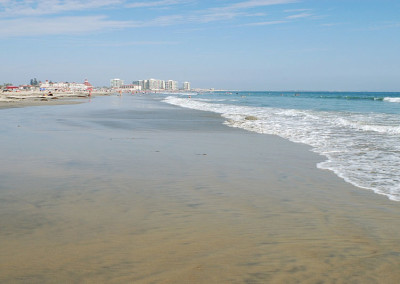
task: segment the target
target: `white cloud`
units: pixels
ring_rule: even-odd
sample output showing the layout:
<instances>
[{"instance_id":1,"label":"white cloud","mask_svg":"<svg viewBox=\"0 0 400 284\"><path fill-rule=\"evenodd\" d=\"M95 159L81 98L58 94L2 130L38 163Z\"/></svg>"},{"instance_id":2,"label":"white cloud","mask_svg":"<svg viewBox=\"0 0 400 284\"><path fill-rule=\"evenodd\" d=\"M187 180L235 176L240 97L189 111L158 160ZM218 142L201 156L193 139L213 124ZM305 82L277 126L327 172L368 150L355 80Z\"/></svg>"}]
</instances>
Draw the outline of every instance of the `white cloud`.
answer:
<instances>
[{"instance_id":1,"label":"white cloud","mask_svg":"<svg viewBox=\"0 0 400 284\"><path fill-rule=\"evenodd\" d=\"M228 20L240 17L244 17L253 16L257 17L261 15L260 13L252 14L246 13L245 11L250 9L274 5L294 3L299 1L297 0L249 0L247 1L243 1L225 6L212 8L204 11L201 11L200 22L208 22L217 21Z\"/></svg>"},{"instance_id":2,"label":"white cloud","mask_svg":"<svg viewBox=\"0 0 400 284\"><path fill-rule=\"evenodd\" d=\"M394 29L400 28L400 22L386 22L382 23L376 24L367 28L367 30L371 31L375 31L382 30L391 29L396 28Z\"/></svg>"},{"instance_id":3,"label":"white cloud","mask_svg":"<svg viewBox=\"0 0 400 284\"><path fill-rule=\"evenodd\" d=\"M289 21L265 21L263 22L249 23L242 26L259 26L274 25L286 23Z\"/></svg>"},{"instance_id":4,"label":"white cloud","mask_svg":"<svg viewBox=\"0 0 400 284\"><path fill-rule=\"evenodd\" d=\"M301 14L297 14L285 17L288 19L294 19L305 18L313 16L313 14L309 13L299 13Z\"/></svg>"},{"instance_id":5,"label":"white cloud","mask_svg":"<svg viewBox=\"0 0 400 284\"><path fill-rule=\"evenodd\" d=\"M196 24L228 21L239 18L249 17L254 18L266 15L263 11L249 11L252 9L266 6L293 3L299 0L250 0L237 2L233 4L201 10L190 10L183 14L167 15L141 21L121 20L115 20L111 16L95 15L101 11L113 8L120 9L144 7L142 8L163 7L187 3L193 3L194 0L162 0L129 2L128 0L26 0L17 1L0 0L0 21L0 36L10 37L15 36L67 35L76 34L87 34L112 30L147 27L162 27L176 25ZM262 26L285 23L286 20L266 21L247 24L247 26ZM73 11L91 12L91 16L70 16L66 13ZM309 16L312 15L305 12L297 15L288 16L287 20Z\"/></svg>"},{"instance_id":6,"label":"white cloud","mask_svg":"<svg viewBox=\"0 0 400 284\"><path fill-rule=\"evenodd\" d=\"M150 1L140 2L136 2L129 4L126 5L127 8L139 8L152 7L167 6L181 4L187 1L177 0L163 0L161 1Z\"/></svg>"},{"instance_id":7,"label":"white cloud","mask_svg":"<svg viewBox=\"0 0 400 284\"><path fill-rule=\"evenodd\" d=\"M120 42L104 43L96 44L99 46L120 47L125 46L130 46L149 45L176 45L180 43L181 42L171 41L134 41L132 42Z\"/></svg>"},{"instance_id":8,"label":"white cloud","mask_svg":"<svg viewBox=\"0 0 400 284\"><path fill-rule=\"evenodd\" d=\"M175 25L180 23L186 21L185 17L179 15L163 16L146 21L120 21L110 20L107 16L101 15L97 15L95 16L73 16L69 17L41 18L36 17L32 18L8 19L0 20L0 36L6 37L21 36L36 36L59 35L73 35L86 34L96 32L102 32L112 30L131 28L156 27Z\"/></svg>"},{"instance_id":9,"label":"white cloud","mask_svg":"<svg viewBox=\"0 0 400 284\"><path fill-rule=\"evenodd\" d=\"M236 12L222 11L214 11L216 12L211 12L202 14L195 17L192 16L192 20L193 18L195 22L207 23L219 21L223 21L233 19L241 15L241 14Z\"/></svg>"},{"instance_id":10,"label":"white cloud","mask_svg":"<svg viewBox=\"0 0 400 284\"><path fill-rule=\"evenodd\" d=\"M283 11L286 13L290 13L305 12L312 11L312 9L288 9Z\"/></svg>"},{"instance_id":11,"label":"white cloud","mask_svg":"<svg viewBox=\"0 0 400 284\"><path fill-rule=\"evenodd\" d=\"M344 23L323 23L325 24L321 24L321 26L332 27L333 26L337 26L342 24Z\"/></svg>"},{"instance_id":12,"label":"white cloud","mask_svg":"<svg viewBox=\"0 0 400 284\"><path fill-rule=\"evenodd\" d=\"M3 16L13 17L18 16L32 16L43 15L58 14L63 12L88 10L92 9L118 5L122 4L125 0L89 0L85 1L79 0L25 0L23 1L6 1L0 2L0 14Z\"/></svg>"},{"instance_id":13,"label":"white cloud","mask_svg":"<svg viewBox=\"0 0 400 284\"><path fill-rule=\"evenodd\" d=\"M225 8L232 9L246 9L258 7L274 5L283 4L287 4L291 3L298 2L297 0L252 0L248 1L245 1L230 5Z\"/></svg>"},{"instance_id":14,"label":"white cloud","mask_svg":"<svg viewBox=\"0 0 400 284\"><path fill-rule=\"evenodd\" d=\"M183 16L179 15L172 15L168 16L162 16L148 21L142 22L141 26L145 27L148 26L167 26L176 24L181 22L184 21L185 18Z\"/></svg>"},{"instance_id":15,"label":"white cloud","mask_svg":"<svg viewBox=\"0 0 400 284\"><path fill-rule=\"evenodd\" d=\"M106 16L82 16L80 17L69 17L47 18L26 18L6 20L0 20L0 36L10 37L11 36L38 36L49 35L72 34L81 34L106 30L117 29L121 29L129 27L137 27L141 24L130 21L116 21L108 20Z\"/></svg>"}]
</instances>

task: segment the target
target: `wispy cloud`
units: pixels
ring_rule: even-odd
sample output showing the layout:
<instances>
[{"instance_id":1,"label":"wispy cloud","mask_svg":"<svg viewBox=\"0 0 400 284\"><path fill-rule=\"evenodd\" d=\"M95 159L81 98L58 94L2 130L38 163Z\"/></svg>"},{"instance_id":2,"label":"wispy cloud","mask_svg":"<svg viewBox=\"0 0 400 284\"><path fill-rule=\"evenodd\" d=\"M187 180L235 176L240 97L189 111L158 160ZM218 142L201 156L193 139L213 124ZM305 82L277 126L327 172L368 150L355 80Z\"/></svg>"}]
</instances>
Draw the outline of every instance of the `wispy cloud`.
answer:
<instances>
[{"instance_id":1,"label":"wispy cloud","mask_svg":"<svg viewBox=\"0 0 400 284\"><path fill-rule=\"evenodd\" d=\"M369 27L368 30L372 31L383 30L387 29L400 28L400 22L386 22L377 24L374 25Z\"/></svg>"},{"instance_id":2,"label":"wispy cloud","mask_svg":"<svg viewBox=\"0 0 400 284\"><path fill-rule=\"evenodd\" d=\"M322 24L320 25L322 26L329 27L341 25L344 23L324 23Z\"/></svg>"},{"instance_id":3,"label":"wispy cloud","mask_svg":"<svg viewBox=\"0 0 400 284\"><path fill-rule=\"evenodd\" d=\"M89 0L85 1L77 0L56 0L52 1L48 0L24 0L22 1L4 1L0 2L0 14L3 16L15 17L16 16L33 16L44 15L57 14L65 12L74 11L88 10L92 9L119 5L126 1L122 0Z\"/></svg>"},{"instance_id":4,"label":"wispy cloud","mask_svg":"<svg viewBox=\"0 0 400 284\"><path fill-rule=\"evenodd\" d=\"M288 23L288 21L266 21L262 22L258 22L245 24L242 26L259 26L274 25Z\"/></svg>"},{"instance_id":5,"label":"wispy cloud","mask_svg":"<svg viewBox=\"0 0 400 284\"><path fill-rule=\"evenodd\" d=\"M290 13L305 12L312 11L312 9L288 9L283 11L286 13Z\"/></svg>"},{"instance_id":6,"label":"wispy cloud","mask_svg":"<svg viewBox=\"0 0 400 284\"><path fill-rule=\"evenodd\" d=\"M274 5L282 4L286 4L298 2L298 0L252 0L248 1L245 1L233 4L226 6L227 9L246 9L258 7Z\"/></svg>"},{"instance_id":7,"label":"wispy cloud","mask_svg":"<svg viewBox=\"0 0 400 284\"><path fill-rule=\"evenodd\" d=\"M248 1L243 1L232 4L227 5L218 7L214 7L200 12L199 19L200 22L205 22L207 23L215 21L222 21L229 20L242 17L250 17L248 16L258 17L266 13L248 13L251 9L269 6L274 5L279 5L293 3L298 2L298 0L246 0Z\"/></svg>"},{"instance_id":8,"label":"wispy cloud","mask_svg":"<svg viewBox=\"0 0 400 284\"><path fill-rule=\"evenodd\" d=\"M313 16L313 14L309 13L301 13L299 14L292 15L285 17L288 19L294 19L305 18Z\"/></svg>"},{"instance_id":9,"label":"wispy cloud","mask_svg":"<svg viewBox=\"0 0 400 284\"><path fill-rule=\"evenodd\" d=\"M144 27L163 27L178 24L185 21L185 17L181 15L170 15L168 16L161 16L151 20L141 22L141 26Z\"/></svg>"},{"instance_id":10,"label":"wispy cloud","mask_svg":"<svg viewBox=\"0 0 400 284\"><path fill-rule=\"evenodd\" d=\"M212 13L222 13L224 12L239 13L242 11L248 10L254 8L264 7L274 5L283 4L287 4L296 2L299 0L249 0L247 1L243 1L236 3L218 7L211 8L207 10L206 11L211 14Z\"/></svg>"},{"instance_id":11,"label":"wispy cloud","mask_svg":"<svg viewBox=\"0 0 400 284\"><path fill-rule=\"evenodd\" d=\"M14 19L8 20L0 20L0 36L39 36L48 35L71 34L85 34L90 32L94 32L115 29L121 29L129 27L137 27L142 24L130 21L116 21L110 20L105 16L82 16L80 17L69 17L47 18L37 18L33 19L29 18Z\"/></svg>"},{"instance_id":12,"label":"wispy cloud","mask_svg":"<svg viewBox=\"0 0 400 284\"><path fill-rule=\"evenodd\" d=\"M160 1L153 1L137 2L131 3L126 5L125 7L130 8L144 8L153 7L168 6L180 4L187 2L188 1L176 0L164 0Z\"/></svg>"},{"instance_id":13,"label":"wispy cloud","mask_svg":"<svg viewBox=\"0 0 400 284\"><path fill-rule=\"evenodd\" d=\"M197 24L202 24L237 20L242 22L244 18L257 18L266 16L265 12L259 8L274 5L280 5L298 2L300 0L247 0L217 6L218 2L208 9L191 9L175 14L167 14L156 17L139 20L139 16L133 20L122 20L113 18L113 13L107 13L107 10L114 11L122 9L148 8L178 6L189 3L195 4L197 0L155 0L151 1L107 0L26 0L15 1L7 0L0 0L0 36L6 37L13 36L35 36L58 35L85 34L115 30L148 27L160 27L185 25L192 28ZM246 26L262 26L282 24L294 19L312 16L305 10L298 14L289 16L284 19L280 19L265 21L256 20ZM81 16L74 16L71 12L82 11Z\"/></svg>"},{"instance_id":14,"label":"wispy cloud","mask_svg":"<svg viewBox=\"0 0 400 284\"><path fill-rule=\"evenodd\" d=\"M176 45L180 44L180 42L174 41L135 41L131 42L120 42L104 43L96 44L99 46L114 47L133 46L153 45Z\"/></svg>"},{"instance_id":15,"label":"wispy cloud","mask_svg":"<svg viewBox=\"0 0 400 284\"><path fill-rule=\"evenodd\" d=\"M30 18L10 19L0 20L0 36L6 37L13 36L35 36L58 35L64 34L75 35L124 29L129 28L160 27L175 25L186 21L185 17L178 15L162 16L145 21L117 21L109 19L106 15L97 15L95 16L76 16L66 17L44 18Z\"/></svg>"}]
</instances>

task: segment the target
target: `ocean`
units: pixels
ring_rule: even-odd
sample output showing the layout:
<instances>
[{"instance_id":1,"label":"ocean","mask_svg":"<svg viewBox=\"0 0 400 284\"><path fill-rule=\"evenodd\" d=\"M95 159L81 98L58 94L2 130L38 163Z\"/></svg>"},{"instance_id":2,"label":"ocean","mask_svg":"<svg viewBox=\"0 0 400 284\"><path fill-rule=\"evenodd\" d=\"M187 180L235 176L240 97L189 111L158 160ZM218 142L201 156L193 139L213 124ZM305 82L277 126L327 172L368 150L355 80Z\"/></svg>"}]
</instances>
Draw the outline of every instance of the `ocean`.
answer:
<instances>
[{"instance_id":1,"label":"ocean","mask_svg":"<svg viewBox=\"0 0 400 284\"><path fill-rule=\"evenodd\" d=\"M242 92L181 93L171 94L164 98L164 102L182 107L218 113L226 119L225 124L231 127L236 127L263 134L277 135L293 142L306 144L312 147L313 151L325 157L324 161L317 164L318 168L332 171L338 176L348 182L360 188L367 189L386 196L393 201L400 201L400 93L343 92Z\"/></svg>"}]
</instances>

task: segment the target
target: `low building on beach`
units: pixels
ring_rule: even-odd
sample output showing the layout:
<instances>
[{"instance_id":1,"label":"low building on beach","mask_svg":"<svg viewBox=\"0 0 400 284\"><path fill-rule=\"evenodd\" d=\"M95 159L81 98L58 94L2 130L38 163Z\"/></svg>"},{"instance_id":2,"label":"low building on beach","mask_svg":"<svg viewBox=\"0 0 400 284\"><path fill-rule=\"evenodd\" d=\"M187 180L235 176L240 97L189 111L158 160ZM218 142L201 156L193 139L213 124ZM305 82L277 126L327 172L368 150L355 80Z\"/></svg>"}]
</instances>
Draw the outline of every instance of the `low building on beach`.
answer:
<instances>
[{"instance_id":1,"label":"low building on beach","mask_svg":"<svg viewBox=\"0 0 400 284\"><path fill-rule=\"evenodd\" d=\"M79 83L71 82L73 83L65 82L53 82L46 80L43 84L41 81L39 85L40 91L61 92L84 92L93 90L93 86L91 85L87 79L85 79L84 83Z\"/></svg>"}]
</instances>

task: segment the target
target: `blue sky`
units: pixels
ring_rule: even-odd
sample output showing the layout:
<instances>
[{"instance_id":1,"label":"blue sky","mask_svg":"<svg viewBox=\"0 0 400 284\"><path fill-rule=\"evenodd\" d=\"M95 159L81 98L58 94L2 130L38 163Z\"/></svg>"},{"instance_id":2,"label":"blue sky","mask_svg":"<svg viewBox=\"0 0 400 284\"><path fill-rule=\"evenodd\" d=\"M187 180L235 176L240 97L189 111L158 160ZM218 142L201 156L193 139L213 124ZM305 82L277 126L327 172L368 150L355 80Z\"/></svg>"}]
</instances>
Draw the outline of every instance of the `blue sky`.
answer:
<instances>
[{"instance_id":1,"label":"blue sky","mask_svg":"<svg viewBox=\"0 0 400 284\"><path fill-rule=\"evenodd\" d=\"M86 78L96 86L109 85L110 78L122 78L127 84L134 80L151 78L192 82L192 87L201 88L260 90L400 91L400 0L217 0L213 1L187 0L152 0L148 1L112 0L0 0L0 83L27 84L32 77L42 80L81 82Z\"/></svg>"}]
</instances>

